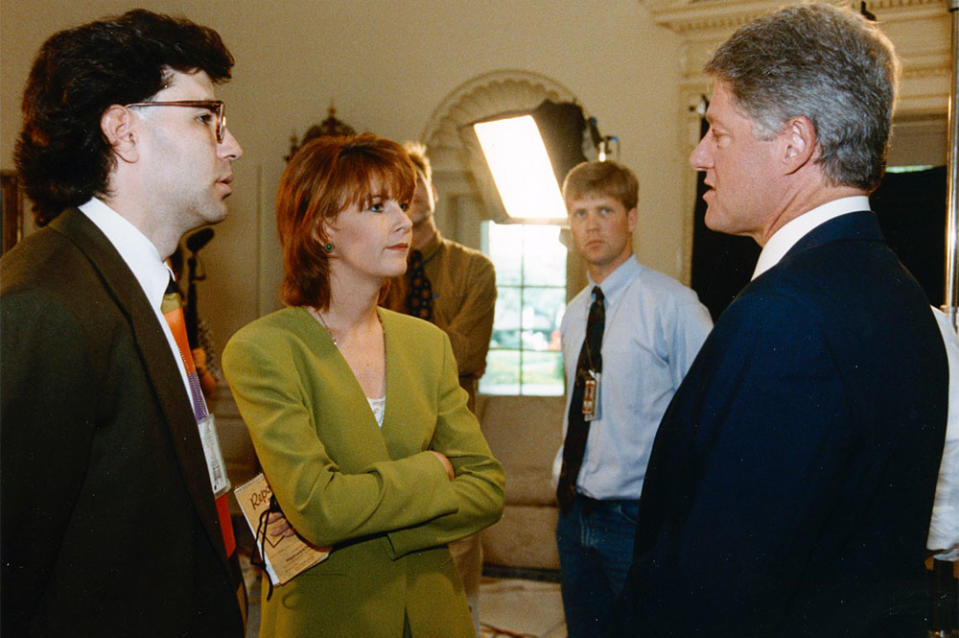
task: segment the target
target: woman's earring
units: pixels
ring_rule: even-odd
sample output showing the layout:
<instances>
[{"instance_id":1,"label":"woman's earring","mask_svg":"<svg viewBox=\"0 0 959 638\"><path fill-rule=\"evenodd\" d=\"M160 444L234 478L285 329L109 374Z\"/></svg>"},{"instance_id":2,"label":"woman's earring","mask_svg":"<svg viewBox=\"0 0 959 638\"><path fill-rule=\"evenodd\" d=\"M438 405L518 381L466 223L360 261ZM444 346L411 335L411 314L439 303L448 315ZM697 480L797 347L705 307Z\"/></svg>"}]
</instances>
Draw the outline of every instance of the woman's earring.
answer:
<instances>
[{"instance_id":1,"label":"woman's earring","mask_svg":"<svg viewBox=\"0 0 959 638\"><path fill-rule=\"evenodd\" d=\"M332 253L334 246L332 242L327 242L324 246L324 250L328 253Z\"/></svg>"}]
</instances>

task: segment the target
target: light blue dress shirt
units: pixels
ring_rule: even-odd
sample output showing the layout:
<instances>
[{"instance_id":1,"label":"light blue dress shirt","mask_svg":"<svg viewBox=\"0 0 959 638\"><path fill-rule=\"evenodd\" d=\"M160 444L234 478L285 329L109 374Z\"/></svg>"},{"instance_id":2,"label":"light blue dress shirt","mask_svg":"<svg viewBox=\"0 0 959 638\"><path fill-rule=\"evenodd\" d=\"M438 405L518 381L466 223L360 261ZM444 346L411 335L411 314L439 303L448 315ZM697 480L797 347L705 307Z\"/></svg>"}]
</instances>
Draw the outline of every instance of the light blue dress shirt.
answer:
<instances>
[{"instance_id":1,"label":"light blue dress shirt","mask_svg":"<svg viewBox=\"0 0 959 638\"><path fill-rule=\"evenodd\" d=\"M603 370L599 385L599 403L597 416L591 422L585 455L577 483L578 492L596 499L639 499L651 448L661 418L712 327L710 315L693 291L668 276L641 265L633 255L599 284L605 296L605 326L602 344ZM569 304L561 324L562 342L567 388L572 388L579 354L585 335L586 323L595 283L590 279L589 284ZM557 483L562 463L561 447L553 465L553 484ZM565 437L571 392L567 392L563 431Z\"/></svg>"}]
</instances>

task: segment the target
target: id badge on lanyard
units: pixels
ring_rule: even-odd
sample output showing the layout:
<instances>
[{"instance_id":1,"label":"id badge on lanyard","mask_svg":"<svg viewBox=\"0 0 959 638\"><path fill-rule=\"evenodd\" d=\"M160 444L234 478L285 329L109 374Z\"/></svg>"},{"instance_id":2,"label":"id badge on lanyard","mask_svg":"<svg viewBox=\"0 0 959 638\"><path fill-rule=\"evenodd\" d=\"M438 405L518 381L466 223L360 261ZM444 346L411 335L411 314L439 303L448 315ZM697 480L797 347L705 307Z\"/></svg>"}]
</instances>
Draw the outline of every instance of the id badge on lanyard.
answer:
<instances>
[{"instance_id":1,"label":"id badge on lanyard","mask_svg":"<svg viewBox=\"0 0 959 638\"><path fill-rule=\"evenodd\" d=\"M585 376L582 410L584 421L588 422L598 418L599 388L601 373L591 370L587 370Z\"/></svg>"},{"instance_id":2,"label":"id badge on lanyard","mask_svg":"<svg viewBox=\"0 0 959 638\"><path fill-rule=\"evenodd\" d=\"M209 414L198 422L199 433L215 498L229 492L230 484L215 427L213 414Z\"/></svg>"}]
</instances>

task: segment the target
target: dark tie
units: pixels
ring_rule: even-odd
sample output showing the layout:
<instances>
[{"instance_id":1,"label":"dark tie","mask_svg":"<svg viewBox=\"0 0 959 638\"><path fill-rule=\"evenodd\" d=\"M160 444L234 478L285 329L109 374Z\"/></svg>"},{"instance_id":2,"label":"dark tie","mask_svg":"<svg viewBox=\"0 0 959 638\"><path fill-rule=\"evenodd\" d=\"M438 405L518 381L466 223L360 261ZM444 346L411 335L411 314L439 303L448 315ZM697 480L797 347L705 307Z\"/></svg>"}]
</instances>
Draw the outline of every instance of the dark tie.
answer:
<instances>
[{"instance_id":1,"label":"dark tie","mask_svg":"<svg viewBox=\"0 0 959 638\"><path fill-rule=\"evenodd\" d=\"M589 431L589 422L584 417L583 411L584 393L589 369L597 373L602 371L601 347L605 320L604 295L597 285L593 290L594 299L589 311L586 330L586 336L579 355L569 411L567 429L563 451L563 461L557 489L557 496L562 512L567 512L576 495L576 482L582 463Z\"/></svg>"},{"instance_id":2,"label":"dark tie","mask_svg":"<svg viewBox=\"0 0 959 638\"><path fill-rule=\"evenodd\" d=\"M409 285L406 301L408 314L430 321L433 316L433 296L430 282L425 273L422 253L418 250L413 250L410 255L410 259L407 274Z\"/></svg>"}]
</instances>

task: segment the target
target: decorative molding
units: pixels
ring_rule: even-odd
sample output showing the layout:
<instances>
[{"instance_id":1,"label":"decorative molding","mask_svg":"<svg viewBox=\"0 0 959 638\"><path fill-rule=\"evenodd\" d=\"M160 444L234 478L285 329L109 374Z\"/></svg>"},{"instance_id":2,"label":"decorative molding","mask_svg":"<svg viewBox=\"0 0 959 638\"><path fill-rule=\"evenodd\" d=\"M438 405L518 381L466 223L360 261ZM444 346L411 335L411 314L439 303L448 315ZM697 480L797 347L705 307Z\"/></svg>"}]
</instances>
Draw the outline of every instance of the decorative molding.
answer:
<instances>
[{"instance_id":1,"label":"decorative molding","mask_svg":"<svg viewBox=\"0 0 959 638\"><path fill-rule=\"evenodd\" d=\"M650 12L655 23L678 33L724 30L732 30L759 16L777 9L785 3L781 0L739 0L732 2L725 0L639 0ZM913 19L939 15L947 20L948 13L945 0L867 0L867 9L878 16L882 23L906 19ZM834 4L856 9L860 3L850 0L828 0Z\"/></svg>"},{"instance_id":2,"label":"decorative molding","mask_svg":"<svg viewBox=\"0 0 959 638\"><path fill-rule=\"evenodd\" d=\"M456 87L431 114L421 139L427 145L433 171L433 181L442 198L437 207L437 220L443 233L467 245L478 247L478 222L484 219L506 220L507 216L498 201L490 177L476 166L479 150L472 148L469 136L463 134L463 130L471 123L501 114L534 109L547 99L558 102L578 102L570 90L549 77L533 72L518 70L498 70L480 75Z\"/></svg>"},{"instance_id":3,"label":"decorative molding","mask_svg":"<svg viewBox=\"0 0 959 638\"><path fill-rule=\"evenodd\" d=\"M340 120L335 117L335 110L332 99L328 111L328 117L319 124L315 124L308 129L302 139L298 140L295 134L290 137L290 149L288 155L283 158L288 163L299 147L316 137L346 135L355 135L356 131L353 127Z\"/></svg>"},{"instance_id":4,"label":"decorative molding","mask_svg":"<svg viewBox=\"0 0 959 638\"><path fill-rule=\"evenodd\" d=\"M551 78L532 72L517 70L499 70L477 76L455 88L434 111L430 117L421 139L428 145L434 174L470 172L469 160L460 130L473 122L502 113L532 109L547 99L555 101L576 101L571 91Z\"/></svg>"},{"instance_id":5,"label":"decorative molding","mask_svg":"<svg viewBox=\"0 0 959 638\"><path fill-rule=\"evenodd\" d=\"M925 78L929 77L948 76L950 72L949 60L943 60L941 56L930 54L925 55L918 55L903 59L902 72L902 79Z\"/></svg>"},{"instance_id":6,"label":"decorative molding","mask_svg":"<svg viewBox=\"0 0 959 638\"><path fill-rule=\"evenodd\" d=\"M901 60L904 78L936 76L947 76L952 68L949 41L949 14L946 0L869 0L866 8L876 15L884 29L893 41ZM748 0L733 2L718 0L640 0L649 10L655 23L671 30L683 38L682 70L688 75L697 73L712 51L736 29L749 21L782 6L781 0ZM834 5L858 6L858 2L832 0Z\"/></svg>"},{"instance_id":7,"label":"decorative molding","mask_svg":"<svg viewBox=\"0 0 959 638\"><path fill-rule=\"evenodd\" d=\"M665 27L681 35L685 33L719 30L732 30L761 15L774 9L783 3L772 0L751 0L732 2L721 0L639 0L649 9L655 23Z\"/></svg>"}]
</instances>

